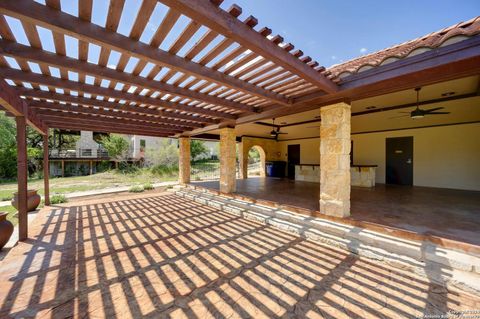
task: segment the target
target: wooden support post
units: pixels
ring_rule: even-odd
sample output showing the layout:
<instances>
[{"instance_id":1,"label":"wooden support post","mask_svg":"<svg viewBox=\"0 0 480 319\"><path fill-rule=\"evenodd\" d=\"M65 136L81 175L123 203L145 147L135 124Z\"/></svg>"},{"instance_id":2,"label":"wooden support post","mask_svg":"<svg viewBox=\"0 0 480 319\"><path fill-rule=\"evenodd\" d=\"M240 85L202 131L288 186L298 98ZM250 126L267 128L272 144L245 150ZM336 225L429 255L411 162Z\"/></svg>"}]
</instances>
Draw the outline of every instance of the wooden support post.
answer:
<instances>
[{"instance_id":1,"label":"wooden support post","mask_svg":"<svg viewBox=\"0 0 480 319\"><path fill-rule=\"evenodd\" d=\"M61 165L62 177L66 176L65 175L65 164L64 160L61 160Z\"/></svg>"},{"instance_id":2,"label":"wooden support post","mask_svg":"<svg viewBox=\"0 0 480 319\"><path fill-rule=\"evenodd\" d=\"M179 140L179 184L186 184L190 183L191 166L191 158L190 141L190 137L180 137Z\"/></svg>"},{"instance_id":3,"label":"wooden support post","mask_svg":"<svg viewBox=\"0 0 480 319\"><path fill-rule=\"evenodd\" d=\"M26 135L26 118L22 116L16 116L17 142L17 173L18 195L18 218L19 238L20 242L28 238L28 226L27 203L27 158Z\"/></svg>"},{"instance_id":4,"label":"wooden support post","mask_svg":"<svg viewBox=\"0 0 480 319\"><path fill-rule=\"evenodd\" d=\"M46 206L50 205L49 188L49 178L50 172L49 167L50 169L49 158L48 136L48 128L47 130L47 134L43 135L43 163L44 185L44 202Z\"/></svg>"},{"instance_id":5,"label":"wooden support post","mask_svg":"<svg viewBox=\"0 0 480 319\"><path fill-rule=\"evenodd\" d=\"M91 160L89 161L90 175L93 175L93 161Z\"/></svg>"}]
</instances>

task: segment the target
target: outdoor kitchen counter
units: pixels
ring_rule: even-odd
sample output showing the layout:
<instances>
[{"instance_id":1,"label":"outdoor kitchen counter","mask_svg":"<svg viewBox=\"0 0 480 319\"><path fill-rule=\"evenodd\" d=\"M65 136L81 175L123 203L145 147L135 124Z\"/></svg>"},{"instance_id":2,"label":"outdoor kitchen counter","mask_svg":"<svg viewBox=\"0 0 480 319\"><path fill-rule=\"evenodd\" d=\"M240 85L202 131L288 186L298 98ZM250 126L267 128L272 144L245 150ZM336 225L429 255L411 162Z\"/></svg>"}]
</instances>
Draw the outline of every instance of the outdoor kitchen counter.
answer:
<instances>
[{"instance_id":1,"label":"outdoor kitchen counter","mask_svg":"<svg viewBox=\"0 0 480 319\"><path fill-rule=\"evenodd\" d=\"M376 169L377 165L351 165L351 186L370 187L375 187L375 177ZM320 179L320 164L298 164L295 168L295 180L319 183Z\"/></svg>"}]
</instances>

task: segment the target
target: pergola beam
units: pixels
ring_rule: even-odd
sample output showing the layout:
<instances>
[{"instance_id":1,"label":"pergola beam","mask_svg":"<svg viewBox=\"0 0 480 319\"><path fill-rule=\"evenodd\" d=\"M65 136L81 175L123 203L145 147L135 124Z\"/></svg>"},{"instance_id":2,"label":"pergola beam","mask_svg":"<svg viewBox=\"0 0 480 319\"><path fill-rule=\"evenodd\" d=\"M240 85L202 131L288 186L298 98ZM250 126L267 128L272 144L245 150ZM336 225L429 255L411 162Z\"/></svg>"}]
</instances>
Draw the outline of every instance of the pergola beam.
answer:
<instances>
[{"instance_id":1,"label":"pergola beam","mask_svg":"<svg viewBox=\"0 0 480 319\"><path fill-rule=\"evenodd\" d=\"M59 129L81 131L83 130L90 131L106 133L129 134L140 135L144 136L165 137L171 136L168 134L160 133L155 131L147 130L139 130L125 129L117 125L101 125L89 123L80 123L66 124L65 121L52 119L45 120L49 127Z\"/></svg>"},{"instance_id":2,"label":"pergola beam","mask_svg":"<svg viewBox=\"0 0 480 319\"><path fill-rule=\"evenodd\" d=\"M203 126L196 123L177 122L150 116L146 116L116 111L108 111L104 109L94 109L90 107L68 105L64 105L56 103L43 102L37 101L29 101L29 108L33 110L47 110L68 112L73 114L78 113L88 115L99 115L119 118L126 120L135 120L165 125L167 127L186 130Z\"/></svg>"},{"instance_id":3,"label":"pergola beam","mask_svg":"<svg viewBox=\"0 0 480 319\"><path fill-rule=\"evenodd\" d=\"M34 128L36 130L42 135L46 134L47 130L45 126L39 119L34 116L28 116L28 107L26 103L19 97L15 91L11 86L7 84L4 78L0 77L0 103L5 110L10 113L14 116L22 116L26 117L27 124Z\"/></svg>"},{"instance_id":4,"label":"pergola beam","mask_svg":"<svg viewBox=\"0 0 480 319\"><path fill-rule=\"evenodd\" d=\"M124 72L119 72L113 69L106 67L60 55L55 54L42 50L20 44L10 41L0 39L0 52L1 54L25 60L57 67L62 69L74 71L84 75L90 75L112 81L119 82L138 87L170 94L217 105L219 105L246 112L251 113L255 111L253 107L243 104L227 100L214 96L187 89L158 81L150 80L141 76L137 76Z\"/></svg>"},{"instance_id":5,"label":"pergola beam","mask_svg":"<svg viewBox=\"0 0 480 319\"><path fill-rule=\"evenodd\" d=\"M79 114L45 110L38 110L38 109L34 111L37 116L45 121L51 119L64 120L66 123L73 124L77 121L89 122L98 124L99 125L109 124L112 125L117 125L123 128L127 128L145 130L154 130L162 133L171 134L179 133L183 131L182 129L177 129L175 128L162 126L154 123L138 122L130 121L122 119L105 117L101 116L94 116L82 114Z\"/></svg>"},{"instance_id":6,"label":"pergola beam","mask_svg":"<svg viewBox=\"0 0 480 319\"><path fill-rule=\"evenodd\" d=\"M315 85L320 89L328 93L332 93L338 90L337 86L330 80L273 42L269 41L259 33L227 12L221 9L214 4L222 2L204 0L200 1L182 0L158 0L160 2L200 23L234 41L282 67L291 72L298 75L307 81Z\"/></svg>"},{"instance_id":7,"label":"pergola beam","mask_svg":"<svg viewBox=\"0 0 480 319\"><path fill-rule=\"evenodd\" d=\"M30 98L36 98L44 100L51 100L57 102L64 102L70 104L75 104L92 107L97 107L101 110L117 110L128 114L145 115L149 115L165 117L165 121L167 121L173 125L177 123L184 124L186 123L178 120L191 121L187 124L191 126L203 126L197 123L218 123L219 121L214 119L178 113L179 112L171 112L143 107L134 106L126 104L122 104L77 96L61 94L54 92L44 91L35 89L17 88L16 90L19 96L24 96ZM33 106L31 101L28 106Z\"/></svg>"},{"instance_id":8,"label":"pergola beam","mask_svg":"<svg viewBox=\"0 0 480 319\"><path fill-rule=\"evenodd\" d=\"M108 31L104 28L62 12L28 0L4 0L0 2L0 13L5 14L30 23L44 27L58 33L65 34L76 38L82 41L93 43L100 46L159 65L164 65L182 72L193 75L206 80L222 84L228 87L232 88L285 105L289 105L289 100L279 94L263 89L259 87L196 63L159 49L131 39L118 33ZM263 44L268 43L264 39Z\"/></svg>"},{"instance_id":9,"label":"pergola beam","mask_svg":"<svg viewBox=\"0 0 480 319\"><path fill-rule=\"evenodd\" d=\"M30 72L25 72L8 68L0 67L0 75L6 78L35 84L48 86L101 96L132 102L160 107L175 111L180 111L210 116L219 118L232 119L237 119L236 115L189 105L166 101L150 97L134 94L82 83L46 76ZM118 108L122 108L123 104L119 104Z\"/></svg>"}]
</instances>

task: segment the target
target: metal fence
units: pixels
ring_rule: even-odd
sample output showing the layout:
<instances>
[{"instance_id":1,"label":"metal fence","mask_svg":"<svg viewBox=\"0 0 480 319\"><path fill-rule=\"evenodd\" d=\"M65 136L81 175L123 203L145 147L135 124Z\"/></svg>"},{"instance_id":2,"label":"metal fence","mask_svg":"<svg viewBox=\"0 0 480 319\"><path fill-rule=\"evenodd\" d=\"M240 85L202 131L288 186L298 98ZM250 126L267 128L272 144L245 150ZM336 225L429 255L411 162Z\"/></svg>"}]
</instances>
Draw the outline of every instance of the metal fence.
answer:
<instances>
[{"instance_id":1,"label":"metal fence","mask_svg":"<svg viewBox=\"0 0 480 319\"><path fill-rule=\"evenodd\" d=\"M109 156L108 151L102 147L95 149L91 148L69 149L49 149L49 157L52 158L108 158Z\"/></svg>"},{"instance_id":2,"label":"metal fence","mask_svg":"<svg viewBox=\"0 0 480 319\"><path fill-rule=\"evenodd\" d=\"M191 180L194 181L217 180L220 178L220 161L214 161L210 162L191 163ZM239 178L240 176L240 169L238 161L236 164L236 177Z\"/></svg>"}]
</instances>

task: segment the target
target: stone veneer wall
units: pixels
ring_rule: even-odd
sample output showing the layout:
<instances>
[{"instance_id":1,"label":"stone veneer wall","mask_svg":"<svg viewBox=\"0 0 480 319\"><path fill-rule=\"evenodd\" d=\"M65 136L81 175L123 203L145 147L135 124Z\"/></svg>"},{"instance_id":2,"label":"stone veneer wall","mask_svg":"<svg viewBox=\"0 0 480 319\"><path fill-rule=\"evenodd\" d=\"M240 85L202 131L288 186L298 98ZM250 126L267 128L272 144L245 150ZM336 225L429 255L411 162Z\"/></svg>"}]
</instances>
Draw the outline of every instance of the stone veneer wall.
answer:
<instances>
[{"instance_id":1,"label":"stone veneer wall","mask_svg":"<svg viewBox=\"0 0 480 319\"><path fill-rule=\"evenodd\" d=\"M320 166L304 165L296 165L295 168L295 180L311 182L319 183L320 181Z\"/></svg>"},{"instance_id":2,"label":"stone veneer wall","mask_svg":"<svg viewBox=\"0 0 480 319\"><path fill-rule=\"evenodd\" d=\"M190 157L191 159L190 150L190 138L186 137L181 137L178 139L179 143L179 183L182 184L188 184L190 181Z\"/></svg>"},{"instance_id":3,"label":"stone veneer wall","mask_svg":"<svg viewBox=\"0 0 480 319\"><path fill-rule=\"evenodd\" d=\"M227 128L229 127L220 129L220 191L224 193L230 193L235 192L236 188L236 137L234 128Z\"/></svg>"},{"instance_id":4,"label":"stone veneer wall","mask_svg":"<svg viewBox=\"0 0 480 319\"><path fill-rule=\"evenodd\" d=\"M281 160L281 157L279 145L275 140L262 138L248 137L243 136L239 148L239 152L240 174L240 178L244 179L248 176L247 172L248 166L248 153L250 149L254 146L258 146L262 148L265 153L265 161L276 161Z\"/></svg>"},{"instance_id":5,"label":"stone veneer wall","mask_svg":"<svg viewBox=\"0 0 480 319\"><path fill-rule=\"evenodd\" d=\"M320 212L331 216L342 217L346 217L350 215L350 157L351 139L350 135L351 131L351 106L345 103L338 103L321 108L320 139Z\"/></svg>"},{"instance_id":6,"label":"stone veneer wall","mask_svg":"<svg viewBox=\"0 0 480 319\"><path fill-rule=\"evenodd\" d=\"M351 170L351 186L368 187L374 187L375 185L375 181L376 167L352 167Z\"/></svg>"}]
</instances>

